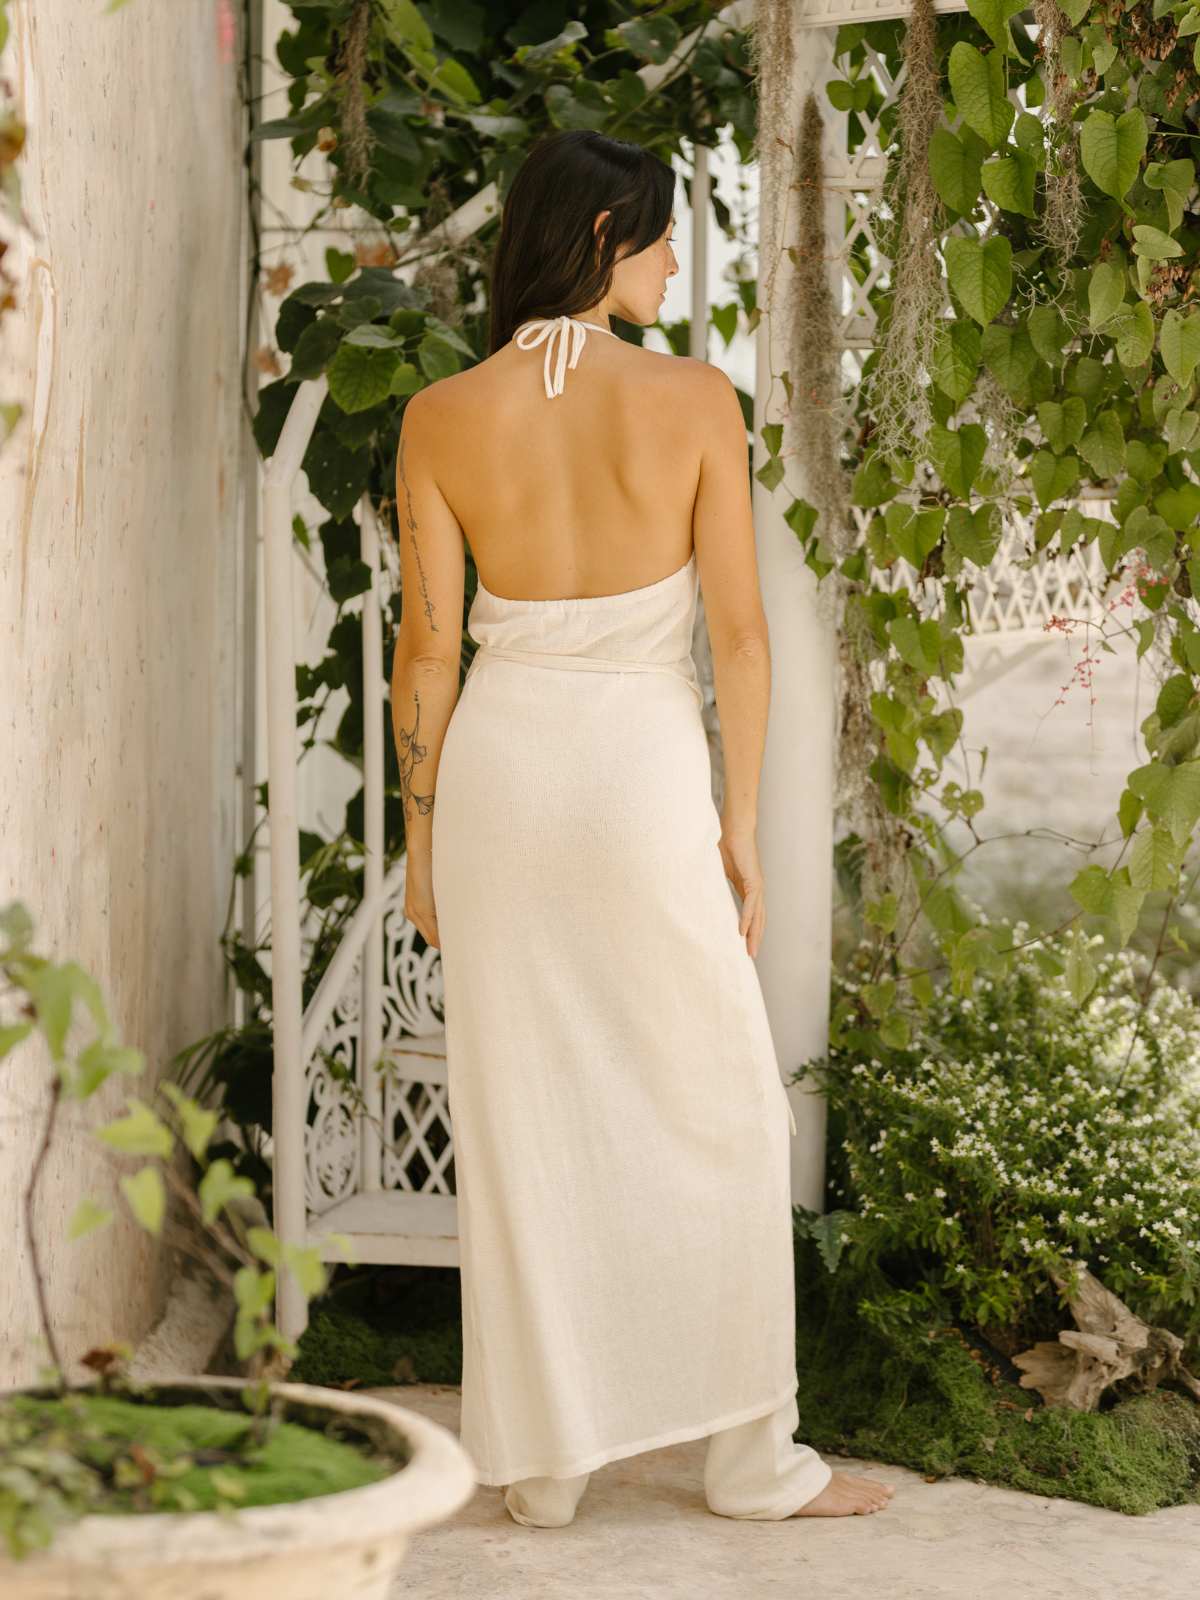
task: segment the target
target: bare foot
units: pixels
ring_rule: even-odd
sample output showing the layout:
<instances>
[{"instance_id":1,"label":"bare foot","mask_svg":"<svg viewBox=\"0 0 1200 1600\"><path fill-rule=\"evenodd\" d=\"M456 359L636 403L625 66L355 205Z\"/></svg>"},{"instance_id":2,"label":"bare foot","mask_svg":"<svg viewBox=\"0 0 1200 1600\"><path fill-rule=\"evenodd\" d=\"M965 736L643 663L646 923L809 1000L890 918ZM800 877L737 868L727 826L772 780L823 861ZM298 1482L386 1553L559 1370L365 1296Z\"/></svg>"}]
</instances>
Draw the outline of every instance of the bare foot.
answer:
<instances>
[{"instance_id":1,"label":"bare foot","mask_svg":"<svg viewBox=\"0 0 1200 1600\"><path fill-rule=\"evenodd\" d=\"M792 1513L793 1516L839 1516L853 1514L869 1514L884 1508L889 1502L894 1492L894 1487L870 1478L835 1470L829 1483L819 1494Z\"/></svg>"}]
</instances>

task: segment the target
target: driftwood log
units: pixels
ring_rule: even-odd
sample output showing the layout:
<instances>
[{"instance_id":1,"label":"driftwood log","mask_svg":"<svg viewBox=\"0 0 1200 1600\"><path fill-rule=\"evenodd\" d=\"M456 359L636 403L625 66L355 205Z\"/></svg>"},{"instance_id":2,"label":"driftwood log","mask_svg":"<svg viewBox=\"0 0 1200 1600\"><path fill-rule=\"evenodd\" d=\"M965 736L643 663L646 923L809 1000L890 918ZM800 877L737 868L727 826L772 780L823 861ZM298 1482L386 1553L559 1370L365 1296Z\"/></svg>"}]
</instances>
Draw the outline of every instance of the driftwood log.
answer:
<instances>
[{"instance_id":1,"label":"driftwood log","mask_svg":"<svg viewBox=\"0 0 1200 1600\"><path fill-rule=\"evenodd\" d=\"M1124 1380L1132 1392L1149 1392L1166 1380L1181 1384L1200 1401L1200 1382L1181 1365L1183 1341L1170 1330L1146 1325L1085 1267L1077 1276L1075 1292L1068 1302L1078 1327L1061 1331L1056 1342L1042 1341L1011 1359L1024 1372L1019 1385L1039 1392L1048 1406L1061 1406L1086 1411L1096 1410L1104 1390ZM1052 1274L1060 1289L1067 1288L1067 1280Z\"/></svg>"}]
</instances>

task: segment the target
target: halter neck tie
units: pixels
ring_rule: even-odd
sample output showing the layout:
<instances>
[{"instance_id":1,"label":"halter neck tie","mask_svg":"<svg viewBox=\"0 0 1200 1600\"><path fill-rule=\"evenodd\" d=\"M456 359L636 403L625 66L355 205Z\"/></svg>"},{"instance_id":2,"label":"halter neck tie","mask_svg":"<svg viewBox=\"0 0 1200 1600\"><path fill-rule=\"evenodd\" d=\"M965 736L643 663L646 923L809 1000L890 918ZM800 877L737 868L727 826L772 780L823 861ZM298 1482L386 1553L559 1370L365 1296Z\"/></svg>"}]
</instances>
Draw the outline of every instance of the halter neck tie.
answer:
<instances>
[{"instance_id":1,"label":"halter neck tie","mask_svg":"<svg viewBox=\"0 0 1200 1600\"><path fill-rule=\"evenodd\" d=\"M552 399L563 392L566 368L576 366L589 329L618 337L611 329L564 314L557 317L529 319L518 329L513 340L520 348L530 349L545 341L544 379L547 397ZM551 363L556 355L553 378L551 372ZM568 340L570 344L570 355L568 360Z\"/></svg>"}]
</instances>

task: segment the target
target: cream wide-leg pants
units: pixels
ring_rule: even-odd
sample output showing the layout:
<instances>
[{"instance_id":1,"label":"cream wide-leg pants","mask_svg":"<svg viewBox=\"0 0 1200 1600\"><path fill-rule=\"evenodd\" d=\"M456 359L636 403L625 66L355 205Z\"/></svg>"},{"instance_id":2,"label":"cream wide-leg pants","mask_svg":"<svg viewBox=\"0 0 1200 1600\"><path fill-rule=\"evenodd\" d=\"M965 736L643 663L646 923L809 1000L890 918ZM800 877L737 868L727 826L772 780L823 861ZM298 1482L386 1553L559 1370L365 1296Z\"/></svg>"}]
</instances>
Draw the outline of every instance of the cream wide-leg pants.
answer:
<instances>
[{"instance_id":1,"label":"cream wide-leg pants","mask_svg":"<svg viewBox=\"0 0 1200 1600\"><path fill-rule=\"evenodd\" d=\"M833 1470L811 1446L795 1442L792 1435L799 1425L798 1399L794 1393L786 1403L764 1416L710 1433L705 1460L704 1487L708 1508L716 1514L743 1519L782 1520L816 1497L830 1481ZM573 1477L527 1477L505 1487L504 1504L515 1521L529 1526L558 1527L570 1524L591 1475L587 1472Z\"/></svg>"}]
</instances>

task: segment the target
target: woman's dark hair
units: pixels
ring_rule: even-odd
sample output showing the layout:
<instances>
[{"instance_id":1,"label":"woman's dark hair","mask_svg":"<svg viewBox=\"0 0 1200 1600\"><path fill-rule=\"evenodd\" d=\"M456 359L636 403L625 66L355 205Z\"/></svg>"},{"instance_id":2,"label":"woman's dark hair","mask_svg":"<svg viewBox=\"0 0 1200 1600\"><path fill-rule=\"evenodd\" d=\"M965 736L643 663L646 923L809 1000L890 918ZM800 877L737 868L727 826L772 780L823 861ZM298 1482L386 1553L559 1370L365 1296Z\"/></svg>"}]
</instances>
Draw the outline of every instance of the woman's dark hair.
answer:
<instances>
[{"instance_id":1,"label":"woman's dark hair","mask_svg":"<svg viewBox=\"0 0 1200 1600\"><path fill-rule=\"evenodd\" d=\"M672 168L645 148L583 128L545 134L535 143L511 182L503 203L500 232L491 265L489 355L505 344L522 322L534 317L572 315L593 305L609 291L617 257L639 253L665 233L673 207L676 177ZM605 209L611 213L594 232L596 215Z\"/></svg>"}]
</instances>

